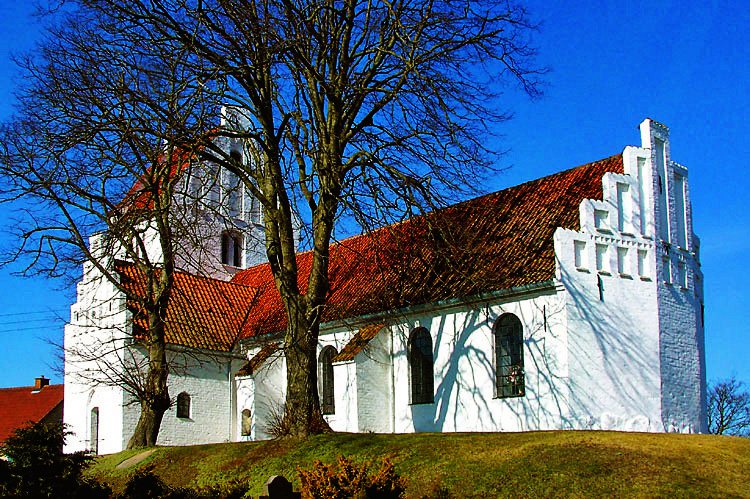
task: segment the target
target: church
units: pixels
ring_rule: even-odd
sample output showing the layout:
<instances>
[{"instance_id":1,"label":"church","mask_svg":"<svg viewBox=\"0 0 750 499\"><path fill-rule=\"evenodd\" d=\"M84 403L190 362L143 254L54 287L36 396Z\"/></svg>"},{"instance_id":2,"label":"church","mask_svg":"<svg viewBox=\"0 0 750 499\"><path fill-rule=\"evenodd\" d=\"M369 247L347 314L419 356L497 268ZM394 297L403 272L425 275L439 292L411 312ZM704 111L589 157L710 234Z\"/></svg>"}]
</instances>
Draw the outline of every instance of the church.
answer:
<instances>
[{"instance_id":1,"label":"church","mask_svg":"<svg viewBox=\"0 0 750 499\"><path fill-rule=\"evenodd\" d=\"M318 350L319 395L324 416L334 431L379 433L505 431L576 429L697 433L706 431L706 390L703 315L703 285L698 240L693 231L687 168L671 160L668 127L648 118L640 124L641 147L628 146L618 154L334 243L331 248L329 301L323 313ZM286 386L283 335L287 320L255 232L260 230L259 208L248 195L230 197L233 230L218 230L201 269L182 266L166 318L170 360L169 391L175 402L165 415L157 442L162 446L268 439L283 407ZM93 381L87 373L129 368L137 370L144 353L132 336L138 321L124 293L97 275L96 269L86 265L65 333L65 422L73 433L65 449L109 453L124 449L139 417L139 407L123 388ZM111 257L123 285L137 291L142 279L129 262ZM301 273L309 272L310 253L300 252L297 257ZM79 353L100 348L107 351L94 363ZM96 235L91 240L92 253L97 251Z\"/></svg>"}]
</instances>

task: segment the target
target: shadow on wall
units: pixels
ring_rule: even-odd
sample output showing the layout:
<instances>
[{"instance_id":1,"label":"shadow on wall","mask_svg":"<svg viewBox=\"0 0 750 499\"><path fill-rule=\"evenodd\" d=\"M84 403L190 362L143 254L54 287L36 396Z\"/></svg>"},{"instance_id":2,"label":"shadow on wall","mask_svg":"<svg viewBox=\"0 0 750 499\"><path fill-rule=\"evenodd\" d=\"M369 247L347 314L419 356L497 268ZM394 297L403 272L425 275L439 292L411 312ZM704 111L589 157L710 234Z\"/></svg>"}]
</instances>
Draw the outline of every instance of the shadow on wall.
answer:
<instances>
[{"instance_id":1,"label":"shadow on wall","mask_svg":"<svg viewBox=\"0 0 750 499\"><path fill-rule=\"evenodd\" d=\"M634 304L623 303L628 299L628 292L615 294L615 289L607 290L607 285L618 277L604 277L601 300L595 274L589 282L585 282L578 276L572 276L563 266L561 275L569 293L569 349L571 374L570 381L571 418L578 427L607 429L612 428L646 431L663 430L662 420L653 421L652 417L659 417L661 408L660 395L658 324L649 324L636 320L635 313L643 312L636 296L632 297ZM656 309L653 314L644 314L657 320ZM653 328L654 332L649 334L648 328Z\"/></svg>"},{"instance_id":2,"label":"shadow on wall","mask_svg":"<svg viewBox=\"0 0 750 499\"><path fill-rule=\"evenodd\" d=\"M559 331L562 317L562 302L555 310L530 300L531 307L514 307L513 311L524 325L525 392L523 397L500 399L495 397L496 389L493 326L502 313L496 305L493 310L486 304L462 314L442 316L425 325L435 336L434 358L438 360L435 372L436 387L434 404L414 404L409 406L414 430L418 432L476 430L499 431L506 430L569 427L566 398L565 376L560 373L563 368L559 356L553 347L548 348L548 343L559 342L553 331ZM449 317L461 322L449 324ZM457 331L449 338L445 338L449 331ZM440 350L448 348L445 354Z\"/></svg>"}]
</instances>

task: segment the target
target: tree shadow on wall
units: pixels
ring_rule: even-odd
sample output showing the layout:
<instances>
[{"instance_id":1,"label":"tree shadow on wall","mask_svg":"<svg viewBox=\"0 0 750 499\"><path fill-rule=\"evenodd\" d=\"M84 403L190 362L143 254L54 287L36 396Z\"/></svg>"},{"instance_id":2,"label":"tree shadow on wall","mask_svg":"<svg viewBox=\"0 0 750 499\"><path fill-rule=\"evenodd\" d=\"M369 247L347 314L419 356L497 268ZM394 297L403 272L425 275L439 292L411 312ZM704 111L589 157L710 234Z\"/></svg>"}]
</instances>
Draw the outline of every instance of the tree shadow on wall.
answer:
<instances>
[{"instance_id":1,"label":"tree shadow on wall","mask_svg":"<svg viewBox=\"0 0 750 499\"><path fill-rule=\"evenodd\" d=\"M632 429L645 429L642 425L657 425L661 428L661 421L646 421L647 415L654 414L654 409L660 410L659 357L659 342L658 335L649 338L647 332L648 325L643 324L608 292L606 285L619 277L604 277L601 298L595 275L585 285L563 268L563 280L566 284L570 301L569 350L571 375L570 380L570 395L572 407L581 413L572 416L580 427L606 428L608 422L594 419L591 415L609 414L620 421L610 421L621 426L630 422L639 426Z\"/></svg>"},{"instance_id":2,"label":"tree shadow on wall","mask_svg":"<svg viewBox=\"0 0 750 499\"><path fill-rule=\"evenodd\" d=\"M554 335L560 321L562 305L551 311L546 305L534 304L531 308L513 309L524 325L525 391L523 397L500 399L496 397L496 378L493 346L493 326L503 311L503 307L484 303L475 305L464 316L444 314L423 325L435 334L434 358L439 361L435 367L436 386L434 404L416 404L409 407L414 428L416 432L443 431L495 431L507 429L569 428L567 409L565 377L560 374L561 360L547 343L559 341ZM454 324L447 323L451 317L461 321Z\"/></svg>"}]
</instances>

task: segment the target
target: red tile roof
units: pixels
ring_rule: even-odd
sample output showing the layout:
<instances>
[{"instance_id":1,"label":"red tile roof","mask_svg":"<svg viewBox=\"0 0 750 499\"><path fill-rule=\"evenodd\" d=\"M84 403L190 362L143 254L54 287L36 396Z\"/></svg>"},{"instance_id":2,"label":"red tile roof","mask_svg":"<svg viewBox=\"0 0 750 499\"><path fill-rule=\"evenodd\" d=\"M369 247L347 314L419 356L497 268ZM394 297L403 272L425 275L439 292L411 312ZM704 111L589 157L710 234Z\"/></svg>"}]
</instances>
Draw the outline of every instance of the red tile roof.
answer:
<instances>
[{"instance_id":1,"label":"red tile roof","mask_svg":"<svg viewBox=\"0 0 750 499\"><path fill-rule=\"evenodd\" d=\"M227 282L180 272L175 272L173 293L166 313L166 338L169 343L216 351L230 351L242 333L258 293L257 289L242 284ZM116 267L121 276L121 283L132 293L143 296L146 290L146 276L131 263L118 261ZM147 325L145 314L141 313L138 304L133 300L128 300L128 307L134 315L134 328L137 334L145 329Z\"/></svg>"},{"instance_id":2,"label":"red tile roof","mask_svg":"<svg viewBox=\"0 0 750 499\"><path fill-rule=\"evenodd\" d=\"M63 385L48 385L38 391L34 391L34 386L8 388L0 389L0 442L4 441L17 429L31 422L35 423L41 421L63 403Z\"/></svg>"},{"instance_id":3,"label":"red tile roof","mask_svg":"<svg viewBox=\"0 0 750 499\"><path fill-rule=\"evenodd\" d=\"M557 227L579 230L579 206L582 199L602 199L602 176L608 172L623 173L622 155L611 157L451 206L405 222L341 241L331 246L329 274L331 289L322 322L354 317L421 304L517 287L553 279L555 270L553 235ZM239 272L232 278L232 282L259 288L260 294L245 330L245 337L282 331L286 326L286 317L268 263ZM297 255L300 289L304 292L311 265L312 252L304 252Z\"/></svg>"},{"instance_id":4,"label":"red tile roof","mask_svg":"<svg viewBox=\"0 0 750 499\"><path fill-rule=\"evenodd\" d=\"M153 190L145 186L160 179L151 177L147 183L146 180L151 174L153 167L150 167L138 178L128 191L118 206L121 210L126 211L131 209L140 210L150 210L154 208ZM173 179L187 168L195 157L194 152L182 149L178 149L173 152L169 169L168 178ZM167 160L163 154L159 159L159 163L163 163Z\"/></svg>"}]
</instances>

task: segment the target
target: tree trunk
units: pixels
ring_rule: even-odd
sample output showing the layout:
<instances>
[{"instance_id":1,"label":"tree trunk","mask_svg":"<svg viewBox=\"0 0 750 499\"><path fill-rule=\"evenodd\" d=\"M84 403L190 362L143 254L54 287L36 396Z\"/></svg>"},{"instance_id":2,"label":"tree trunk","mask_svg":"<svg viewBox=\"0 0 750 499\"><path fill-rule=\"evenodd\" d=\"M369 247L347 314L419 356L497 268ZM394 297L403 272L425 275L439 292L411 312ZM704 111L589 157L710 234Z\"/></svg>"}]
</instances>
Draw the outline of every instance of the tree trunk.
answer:
<instances>
[{"instance_id":1,"label":"tree trunk","mask_svg":"<svg viewBox=\"0 0 750 499\"><path fill-rule=\"evenodd\" d=\"M286 347L287 390L285 411L284 415L290 436L297 437L303 437L315 434L329 432L330 428L321 413L317 387L317 346L319 326L316 320L312 325L307 319L305 312L297 308L289 313L289 324L287 328L285 342Z\"/></svg>"},{"instance_id":2,"label":"tree trunk","mask_svg":"<svg viewBox=\"0 0 750 499\"><path fill-rule=\"evenodd\" d=\"M149 368L144 389L144 394L140 397L141 413L134 432L127 445L127 449L155 446L164 414L171 404L167 383L168 373L168 368L166 356L166 347L164 341L153 341L149 346ZM163 322L161 328L163 333Z\"/></svg>"}]
</instances>

